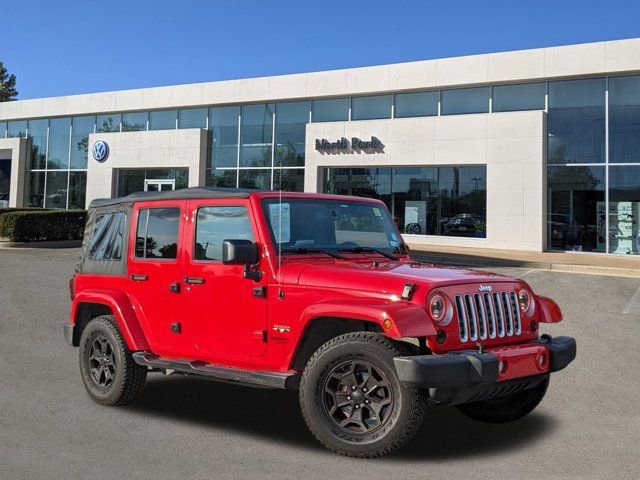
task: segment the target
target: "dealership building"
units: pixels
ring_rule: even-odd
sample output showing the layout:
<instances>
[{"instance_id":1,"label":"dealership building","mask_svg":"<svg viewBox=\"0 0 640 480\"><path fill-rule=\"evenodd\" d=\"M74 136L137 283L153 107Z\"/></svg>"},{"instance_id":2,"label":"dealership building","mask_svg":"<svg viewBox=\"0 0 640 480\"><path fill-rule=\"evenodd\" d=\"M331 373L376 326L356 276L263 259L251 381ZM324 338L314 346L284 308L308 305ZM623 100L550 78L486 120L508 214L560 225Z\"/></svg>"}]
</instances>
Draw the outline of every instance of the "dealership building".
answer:
<instances>
[{"instance_id":1,"label":"dealership building","mask_svg":"<svg viewBox=\"0 0 640 480\"><path fill-rule=\"evenodd\" d=\"M478 55L330 71L78 95L0 103L0 206L33 206L61 209L85 208L93 199L124 195L138 191L168 190L200 185L346 194L377 198L385 201L405 238L411 245L476 247L535 251L558 250L638 255L640 244L640 39L624 40Z\"/></svg>"}]
</instances>

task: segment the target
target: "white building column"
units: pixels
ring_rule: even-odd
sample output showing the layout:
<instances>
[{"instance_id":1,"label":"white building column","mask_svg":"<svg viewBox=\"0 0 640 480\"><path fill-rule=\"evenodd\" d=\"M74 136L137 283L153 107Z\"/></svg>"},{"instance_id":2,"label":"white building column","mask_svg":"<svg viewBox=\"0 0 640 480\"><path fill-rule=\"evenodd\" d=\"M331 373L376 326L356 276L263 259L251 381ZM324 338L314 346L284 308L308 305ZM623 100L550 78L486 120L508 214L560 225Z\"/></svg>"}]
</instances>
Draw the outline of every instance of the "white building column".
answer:
<instances>
[{"instance_id":1,"label":"white building column","mask_svg":"<svg viewBox=\"0 0 640 480\"><path fill-rule=\"evenodd\" d=\"M188 187L205 185L208 146L207 141L207 131L203 129L180 129L178 130L168 130L102 133L97 133L89 135L86 198L86 207L93 200L99 198L110 198L117 195L117 169L138 169L142 170L184 168L189 168ZM109 150L107 158L101 162L96 161L92 154L93 145L100 139L107 143Z\"/></svg>"},{"instance_id":2,"label":"white building column","mask_svg":"<svg viewBox=\"0 0 640 480\"><path fill-rule=\"evenodd\" d=\"M18 207L23 206L25 182L26 177L27 151L27 138L2 138L0 141L0 159L10 159L11 163L10 189L9 200L9 207Z\"/></svg>"}]
</instances>

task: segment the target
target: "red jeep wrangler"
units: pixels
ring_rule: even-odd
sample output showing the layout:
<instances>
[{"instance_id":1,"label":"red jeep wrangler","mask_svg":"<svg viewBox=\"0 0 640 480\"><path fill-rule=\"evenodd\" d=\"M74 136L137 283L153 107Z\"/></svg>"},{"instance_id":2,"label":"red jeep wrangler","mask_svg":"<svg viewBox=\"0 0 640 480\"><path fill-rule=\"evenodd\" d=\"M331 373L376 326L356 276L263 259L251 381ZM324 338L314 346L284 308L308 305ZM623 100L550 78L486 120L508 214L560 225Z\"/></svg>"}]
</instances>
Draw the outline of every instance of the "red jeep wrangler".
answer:
<instances>
[{"instance_id":1,"label":"red jeep wrangler","mask_svg":"<svg viewBox=\"0 0 640 480\"><path fill-rule=\"evenodd\" d=\"M487 422L510 422L533 411L546 393L550 373L564 368L576 357L575 339L538 334L539 324L560 322L562 313L554 301L534 294L524 281L498 275L417 263L409 258L408 249L382 202L370 199L328 195L194 188L171 192L141 193L121 198L94 201L90 207L80 261L70 285L72 305L64 337L79 350L81 377L90 396L98 403L117 406L131 402L141 394L148 372L181 373L257 387L298 389L302 413L311 431L323 445L343 455L371 458L389 453L408 441L421 425L427 401L436 405L454 405L471 418Z\"/></svg>"}]
</instances>

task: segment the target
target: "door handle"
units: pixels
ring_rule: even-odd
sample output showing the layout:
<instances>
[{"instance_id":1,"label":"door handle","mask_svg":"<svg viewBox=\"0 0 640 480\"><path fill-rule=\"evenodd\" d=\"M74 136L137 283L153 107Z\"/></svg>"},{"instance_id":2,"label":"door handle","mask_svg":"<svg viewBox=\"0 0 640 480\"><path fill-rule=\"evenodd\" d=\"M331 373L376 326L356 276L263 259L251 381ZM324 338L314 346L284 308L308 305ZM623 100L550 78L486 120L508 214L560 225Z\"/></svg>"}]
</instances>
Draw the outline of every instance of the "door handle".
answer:
<instances>
[{"instance_id":1,"label":"door handle","mask_svg":"<svg viewBox=\"0 0 640 480\"><path fill-rule=\"evenodd\" d=\"M203 284L204 282L204 278L196 277L185 277L184 279L184 283L191 284Z\"/></svg>"},{"instance_id":2,"label":"door handle","mask_svg":"<svg viewBox=\"0 0 640 480\"><path fill-rule=\"evenodd\" d=\"M146 281L148 278L148 276L143 274L131 274L130 276L131 280L136 281Z\"/></svg>"}]
</instances>

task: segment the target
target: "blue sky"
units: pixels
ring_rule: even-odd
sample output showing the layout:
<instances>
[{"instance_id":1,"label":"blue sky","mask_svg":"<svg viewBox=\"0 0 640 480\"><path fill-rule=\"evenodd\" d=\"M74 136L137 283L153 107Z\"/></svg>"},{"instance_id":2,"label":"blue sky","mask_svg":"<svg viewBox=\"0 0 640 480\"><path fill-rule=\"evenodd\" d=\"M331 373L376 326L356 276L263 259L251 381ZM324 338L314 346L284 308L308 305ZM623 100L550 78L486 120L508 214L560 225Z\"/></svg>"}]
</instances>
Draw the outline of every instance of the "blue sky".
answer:
<instances>
[{"instance_id":1,"label":"blue sky","mask_svg":"<svg viewBox=\"0 0 640 480\"><path fill-rule=\"evenodd\" d=\"M242 0L70 1L0 0L0 58L17 78L21 99L122 89L240 78L382 64L481 53L625 38L640 36L640 1L598 0L429 1Z\"/></svg>"}]
</instances>

